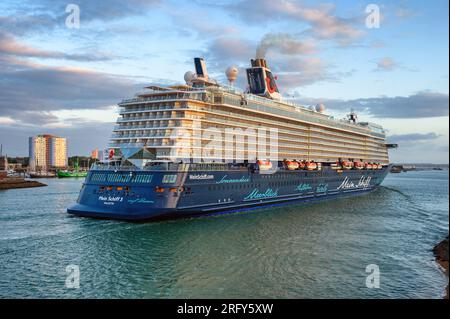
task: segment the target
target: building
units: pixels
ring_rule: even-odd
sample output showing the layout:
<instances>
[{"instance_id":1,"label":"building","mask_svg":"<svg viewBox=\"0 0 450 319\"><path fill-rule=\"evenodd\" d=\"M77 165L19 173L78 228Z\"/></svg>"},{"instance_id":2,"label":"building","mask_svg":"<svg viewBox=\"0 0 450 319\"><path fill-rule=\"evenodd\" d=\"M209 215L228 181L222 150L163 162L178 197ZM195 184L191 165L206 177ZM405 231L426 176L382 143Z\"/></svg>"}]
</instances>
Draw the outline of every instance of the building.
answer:
<instances>
[{"instance_id":1,"label":"building","mask_svg":"<svg viewBox=\"0 0 450 319\"><path fill-rule=\"evenodd\" d=\"M30 161L29 166L33 169L40 169L45 170L51 168L59 168L67 166L67 142L66 138L59 137L51 135L46 134L29 138L29 155Z\"/></svg>"},{"instance_id":2,"label":"building","mask_svg":"<svg viewBox=\"0 0 450 319\"><path fill-rule=\"evenodd\" d=\"M0 171L7 171L8 167L8 159L6 155L4 157L3 154L3 145L0 145Z\"/></svg>"},{"instance_id":3,"label":"building","mask_svg":"<svg viewBox=\"0 0 450 319\"><path fill-rule=\"evenodd\" d=\"M96 149L91 152L91 158L95 159L99 159L99 151L97 147Z\"/></svg>"}]
</instances>

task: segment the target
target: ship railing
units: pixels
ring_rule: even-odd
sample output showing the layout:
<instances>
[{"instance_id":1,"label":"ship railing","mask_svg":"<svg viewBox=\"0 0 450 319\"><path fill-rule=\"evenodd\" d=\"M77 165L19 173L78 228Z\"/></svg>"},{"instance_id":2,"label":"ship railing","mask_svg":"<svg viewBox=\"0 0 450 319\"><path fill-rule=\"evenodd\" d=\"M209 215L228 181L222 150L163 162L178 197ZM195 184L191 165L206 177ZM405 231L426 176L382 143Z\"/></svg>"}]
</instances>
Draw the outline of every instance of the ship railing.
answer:
<instances>
[{"instance_id":1,"label":"ship railing","mask_svg":"<svg viewBox=\"0 0 450 319\"><path fill-rule=\"evenodd\" d=\"M190 119L193 117L183 114L181 115L179 115L167 117L160 116L144 117L135 117L119 118L117 121L117 123L129 122L138 121L160 120L185 119Z\"/></svg>"},{"instance_id":2,"label":"ship railing","mask_svg":"<svg viewBox=\"0 0 450 319\"><path fill-rule=\"evenodd\" d=\"M118 109L115 113L121 114L125 114L143 112L149 113L153 112L168 111L183 109L187 108L187 104L184 103L176 106L171 105L159 106L153 106L141 107L122 109Z\"/></svg>"},{"instance_id":3,"label":"ship railing","mask_svg":"<svg viewBox=\"0 0 450 319\"><path fill-rule=\"evenodd\" d=\"M193 91L184 93L180 93L176 94L168 92L164 93L168 95L162 95L158 94L154 96L144 97L140 97L122 100L119 104L119 106L122 104L137 103L144 102L167 101L193 100L197 100L202 101L205 99L205 90L194 90Z\"/></svg>"},{"instance_id":4,"label":"ship railing","mask_svg":"<svg viewBox=\"0 0 450 319\"><path fill-rule=\"evenodd\" d=\"M130 165L115 165L116 161L111 163L95 163L91 165L91 170L101 170L124 171L177 171L181 172L194 171L230 171L228 170L237 171L248 171L249 167L244 165L230 164L222 163L224 164L214 163L184 163L162 162L155 162L141 168L136 166Z\"/></svg>"}]
</instances>

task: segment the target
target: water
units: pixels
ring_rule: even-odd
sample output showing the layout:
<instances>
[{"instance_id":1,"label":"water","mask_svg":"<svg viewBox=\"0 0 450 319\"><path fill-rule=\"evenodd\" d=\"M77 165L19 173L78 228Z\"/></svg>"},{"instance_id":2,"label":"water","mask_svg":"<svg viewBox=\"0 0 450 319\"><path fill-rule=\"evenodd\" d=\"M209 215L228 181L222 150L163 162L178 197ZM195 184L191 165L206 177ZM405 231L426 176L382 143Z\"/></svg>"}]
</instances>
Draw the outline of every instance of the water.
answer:
<instances>
[{"instance_id":1,"label":"water","mask_svg":"<svg viewBox=\"0 0 450 319\"><path fill-rule=\"evenodd\" d=\"M441 298L447 279L435 263L431 248L449 232L449 195L447 170L390 174L380 188L371 194L301 207L274 208L228 215L139 224L72 217L65 213L66 207L75 201L82 180L45 180L49 187L1 191L0 196L0 297L125 298L359 298ZM380 269L380 289L370 289L365 286L367 264L377 264ZM66 265L78 265L80 270L80 289L66 289Z\"/></svg>"}]
</instances>

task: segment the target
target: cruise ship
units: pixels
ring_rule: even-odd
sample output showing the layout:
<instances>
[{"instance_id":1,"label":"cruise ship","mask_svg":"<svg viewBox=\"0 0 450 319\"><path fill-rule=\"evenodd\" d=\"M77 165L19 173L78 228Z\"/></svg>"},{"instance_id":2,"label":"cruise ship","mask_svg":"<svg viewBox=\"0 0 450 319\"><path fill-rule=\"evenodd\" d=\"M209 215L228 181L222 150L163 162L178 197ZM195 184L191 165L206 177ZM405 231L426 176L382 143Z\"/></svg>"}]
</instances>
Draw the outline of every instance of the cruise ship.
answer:
<instances>
[{"instance_id":1,"label":"cruise ship","mask_svg":"<svg viewBox=\"0 0 450 319\"><path fill-rule=\"evenodd\" d=\"M68 209L68 213L79 216L137 221L215 214L284 205L296 205L367 193L379 187L389 170L388 149L398 145L386 143L385 131L380 125L359 121L354 111L342 120L326 114L325 105L305 106L296 104L282 98L276 83L277 79L272 73L265 59L252 59L250 67L246 69L248 88L242 91L234 86L239 72L235 66L226 69L227 85L220 84L209 76L204 59L194 58L195 72L185 72L185 84L169 86L149 86L132 98L118 103L120 115L114 128L109 145L109 160L93 165L82 186L77 202Z\"/></svg>"}]
</instances>

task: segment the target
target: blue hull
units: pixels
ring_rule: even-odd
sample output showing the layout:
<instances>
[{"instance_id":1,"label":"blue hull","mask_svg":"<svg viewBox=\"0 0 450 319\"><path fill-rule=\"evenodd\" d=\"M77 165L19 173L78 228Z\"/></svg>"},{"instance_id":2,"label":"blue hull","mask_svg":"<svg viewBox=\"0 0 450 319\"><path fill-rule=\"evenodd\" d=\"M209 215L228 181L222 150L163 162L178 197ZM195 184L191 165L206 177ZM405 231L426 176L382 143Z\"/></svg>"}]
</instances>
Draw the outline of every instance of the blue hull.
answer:
<instances>
[{"instance_id":1,"label":"blue hull","mask_svg":"<svg viewBox=\"0 0 450 319\"><path fill-rule=\"evenodd\" d=\"M247 169L236 169L212 171L134 171L92 170L86 178L76 204L69 208L68 213L79 216L133 221L152 220L225 213L274 206L300 204L362 194L373 190L380 185L389 171L389 166L379 170L351 170L338 172L326 167L321 171L290 171L282 170L272 174L263 174Z\"/></svg>"}]
</instances>

